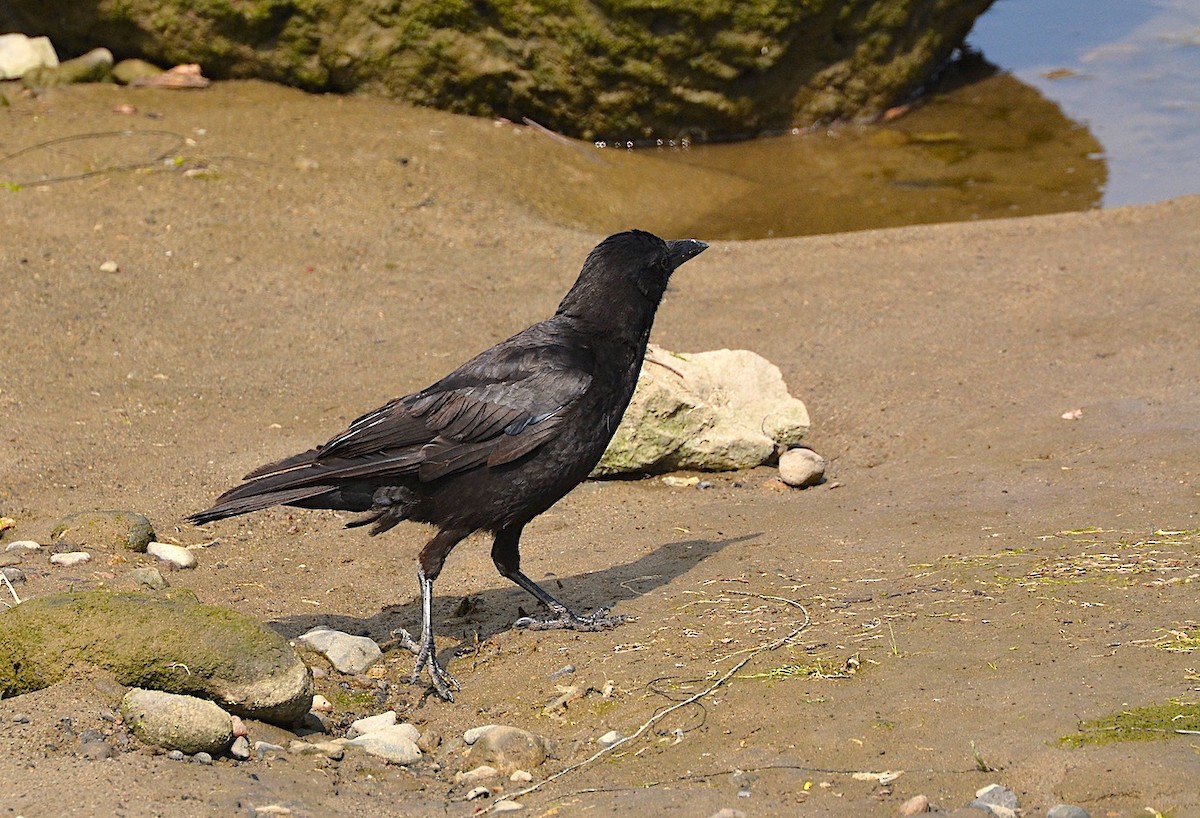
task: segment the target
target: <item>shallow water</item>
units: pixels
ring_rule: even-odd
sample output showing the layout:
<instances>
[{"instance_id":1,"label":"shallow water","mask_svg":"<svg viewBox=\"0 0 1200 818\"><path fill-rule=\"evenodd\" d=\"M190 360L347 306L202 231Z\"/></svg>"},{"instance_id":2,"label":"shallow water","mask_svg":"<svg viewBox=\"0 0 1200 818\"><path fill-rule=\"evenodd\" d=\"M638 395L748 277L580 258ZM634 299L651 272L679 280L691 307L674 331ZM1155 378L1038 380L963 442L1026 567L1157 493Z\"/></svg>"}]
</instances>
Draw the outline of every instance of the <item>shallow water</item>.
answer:
<instances>
[{"instance_id":1,"label":"shallow water","mask_svg":"<svg viewBox=\"0 0 1200 818\"><path fill-rule=\"evenodd\" d=\"M671 159L646 187L658 191L668 227L714 238L759 238L1078 210L1155 201L1200 191L1200 12L1200 0L1065 0L1047 5L1029 0L1000 0L979 20L967 43L998 67L992 76L972 58L904 115L882 125L846 126L731 144L634 150ZM670 192L672 162L725 175L728 186L701 200L675 201ZM607 157L630 152L610 145L601 151Z\"/></svg>"}]
</instances>

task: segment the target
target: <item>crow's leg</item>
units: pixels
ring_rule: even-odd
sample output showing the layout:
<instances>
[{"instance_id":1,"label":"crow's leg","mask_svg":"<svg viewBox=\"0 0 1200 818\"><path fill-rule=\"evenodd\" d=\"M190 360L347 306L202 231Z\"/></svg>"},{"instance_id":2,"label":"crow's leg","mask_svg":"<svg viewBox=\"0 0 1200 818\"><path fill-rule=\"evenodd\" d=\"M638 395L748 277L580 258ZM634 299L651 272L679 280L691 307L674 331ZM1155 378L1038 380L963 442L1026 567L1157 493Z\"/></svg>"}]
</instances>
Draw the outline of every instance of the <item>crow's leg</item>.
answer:
<instances>
[{"instance_id":1,"label":"crow's leg","mask_svg":"<svg viewBox=\"0 0 1200 818\"><path fill-rule=\"evenodd\" d=\"M523 526L513 526L496 531L492 549L493 561L499 573L525 590L549 608L555 616L549 619L541 620L531 617L523 617L517 620L516 625L536 630L543 629L566 629L582 631L598 631L614 627L624 620L624 616L610 616L607 609L600 608L587 617L577 614L520 571L519 541Z\"/></svg>"},{"instance_id":2,"label":"crow's leg","mask_svg":"<svg viewBox=\"0 0 1200 818\"><path fill-rule=\"evenodd\" d=\"M424 669L428 666L434 690L444 700L453 701L452 688L459 688L458 684L438 662L432 624L433 583L440 572L446 557L453 548L471 532L460 530L443 530L427 543L420 553L418 574L422 600L422 628L420 641L416 642L404 631L399 631L401 645L417 654L417 660L411 680L411 684L417 684Z\"/></svg>"}]
</instances>

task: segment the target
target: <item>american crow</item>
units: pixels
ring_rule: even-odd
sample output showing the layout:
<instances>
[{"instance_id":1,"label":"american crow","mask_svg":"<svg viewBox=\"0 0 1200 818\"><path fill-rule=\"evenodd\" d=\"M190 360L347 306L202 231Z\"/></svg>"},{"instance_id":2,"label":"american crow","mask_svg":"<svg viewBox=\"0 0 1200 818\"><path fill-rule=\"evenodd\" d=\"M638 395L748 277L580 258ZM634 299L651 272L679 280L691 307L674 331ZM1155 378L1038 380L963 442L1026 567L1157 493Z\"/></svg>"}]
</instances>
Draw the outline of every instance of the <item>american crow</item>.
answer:
<instances>
[{"instance_id":1,"label":"american crow","mask_svg":"<svg viewBox=\"0 0 1200 818\"><path fill-rule=\"evenodd\" d=\"M427 665L437 694L450 701L456 683L437 660L431 618L432 587L450 551L474 530L493 532L492 558L499 572L541 601L557 616L546 625L593 631L618 624L604 609L585 617L573 612L520 571L519 540L524 526L583 481L601 458L633 394L657 308L673 271L708 247L699 240L664 241L648 232L630 231L608 237L590 252L579 276L553 315L487 350L424 390L392 401L352 422L348 429L316 448L255 469L240 484L219 496L212 508L190 515L190 522L201 524L278 505L366 512L348 526L370 525L374 536L407 519L432 524L440 530L422 549L418 557L423 620L419 645L405 635L404 642L418 657L412 680L415 684Z\"/></svg>"}]
</instances>

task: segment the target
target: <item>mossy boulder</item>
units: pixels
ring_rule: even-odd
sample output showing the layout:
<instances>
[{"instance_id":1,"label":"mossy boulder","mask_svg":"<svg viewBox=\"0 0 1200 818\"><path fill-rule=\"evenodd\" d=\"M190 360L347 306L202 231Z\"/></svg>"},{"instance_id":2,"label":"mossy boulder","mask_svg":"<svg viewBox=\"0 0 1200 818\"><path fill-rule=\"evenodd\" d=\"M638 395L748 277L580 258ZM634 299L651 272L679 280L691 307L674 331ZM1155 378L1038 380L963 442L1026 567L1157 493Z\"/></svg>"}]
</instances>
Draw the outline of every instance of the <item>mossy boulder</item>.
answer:
<instances>
[{"instance_id":1,"label":"mossy boulder","mask_svg":"<svg viewBox=\"0 0 1200 818\"><path fill-rule=\"evenodd\" d=\"M457 0L366 2L359 0L87 0L18 0L0 6L0 29L47 33L61 52L75 54L103 45L119 57L142 57L162 64L198 62L211 78L264 78L316 91L365 90L457 112L515 119L527 116L554 130L585 138L628 139L739 135L879 112L923 83L963 40L977 18L994 0L807 0L803 2L706 0L499 0L485 4Z\"/></svg>"},{"instance_id":2,"label":"mossy boulder","mask_svg":"<svg viewBox=\"0 0 1200 818\"><path fill-rule=\"evenodd\" d=\"M159 594L99 590L36 597L0 613L0 698L7 698L47 687L71 675L99 668L111 674L120 684L209 699L234 714L290 726L306 714L313 698L311 673L282 635L235 611L199 603L192 592L175 590Z\"/></svg>"}]
</instances>

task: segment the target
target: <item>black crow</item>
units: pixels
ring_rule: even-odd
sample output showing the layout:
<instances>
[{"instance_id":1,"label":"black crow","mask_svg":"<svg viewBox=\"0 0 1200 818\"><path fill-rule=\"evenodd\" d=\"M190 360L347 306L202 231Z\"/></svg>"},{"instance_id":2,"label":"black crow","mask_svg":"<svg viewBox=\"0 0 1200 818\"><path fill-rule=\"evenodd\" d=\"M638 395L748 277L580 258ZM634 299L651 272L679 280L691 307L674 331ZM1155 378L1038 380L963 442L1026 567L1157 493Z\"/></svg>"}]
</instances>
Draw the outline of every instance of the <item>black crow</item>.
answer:
<instances>
[{"instance_id":1,"label":"black crow","mask_svg":"<svg viewBox=\"0 0 1200 818\"><path fill-rule=\"evenodd\" d=\"M629 231L608 237L590 252L579 276L552 316L485 351L426 389L392 401L352 422L348 429L316 448L255 469L240 484L221 495L212 507L188 517L199 525L277 505L365 512L348 526L370 525L374 536L407 519L433 524L440 529L418 554L423 619L420 643L403 640L417 655L414 684L427 665L437 694L450 701L456 683L437 660L431 618L432 588L448 554L462 540L479 529L493 532L492 558L498 571L545 604L556 617L545 624L581 630L598 630L620 622L602 609L585 618L573 612L520 571L519 540L524 526L584 480L601 458L634 392L655 314L673 271L708 247L699 240L664 241L645 231Z\"/></svg>"}]
</instances>

